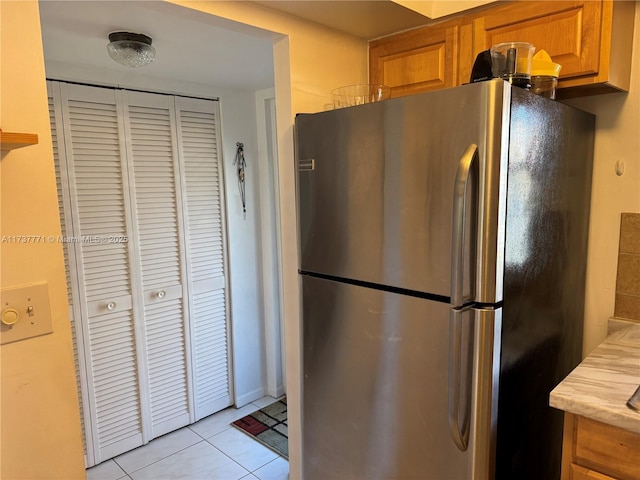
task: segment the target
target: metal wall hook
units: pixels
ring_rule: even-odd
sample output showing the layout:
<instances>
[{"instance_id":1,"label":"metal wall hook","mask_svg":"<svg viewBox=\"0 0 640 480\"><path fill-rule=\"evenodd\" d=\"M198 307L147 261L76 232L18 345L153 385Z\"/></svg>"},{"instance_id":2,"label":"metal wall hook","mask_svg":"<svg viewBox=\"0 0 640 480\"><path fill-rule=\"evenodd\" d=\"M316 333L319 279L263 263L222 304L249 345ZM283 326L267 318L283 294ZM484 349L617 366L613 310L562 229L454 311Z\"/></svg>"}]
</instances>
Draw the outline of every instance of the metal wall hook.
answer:
<instances>
[{"instance_id":1,"label":"metal wall hook","mask_svg":"<svg viewBox=\"0 0 640 480\"><path fill-rule=\"evenodd\" d=\"M246 197L245 178L245 174L246 162L244 156L244 144L238 141L236 144L237 149L235 158L233 164L237 167L238 183L241 200L243 208L243 212L246 219Z\"/></svg>"}]
</instances>

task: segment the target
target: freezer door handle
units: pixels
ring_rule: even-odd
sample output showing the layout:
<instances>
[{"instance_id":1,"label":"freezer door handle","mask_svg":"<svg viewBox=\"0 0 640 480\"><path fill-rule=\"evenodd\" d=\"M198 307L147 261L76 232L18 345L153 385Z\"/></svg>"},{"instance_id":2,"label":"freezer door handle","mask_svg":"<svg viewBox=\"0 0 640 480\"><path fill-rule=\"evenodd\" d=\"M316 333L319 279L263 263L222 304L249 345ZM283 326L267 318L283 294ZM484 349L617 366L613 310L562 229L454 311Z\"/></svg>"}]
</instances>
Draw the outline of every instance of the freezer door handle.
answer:
<instances>
[{"instance_id":1,"label":"freezer door handle","mask_svg":"<svg viewBox=\"0 0 640 480\"><path fill-rule=\"evenodd\" d=\"M454 442L460 451L466 451L469 443L471 408L471 397L473 354L473 338L471 321L465 328L462 316L471 309L467 308L459 309L451 308L450 312L449 341L448 388L448 423L450 432Z\"/></svg>"},{"instance_id":2,"label":"freezer door handle","mask_svg":"<svg viewBox=\"0 0 640 480\"><path fill-rule=\"evenodd\" d=\"M467 231L467 215L474 215L477 207L477 199L469 197L472 187L470 179L472 173L478 169L478 147L474 144L470 144L459 161L454 187L453 201L452 236L451 281L451 303L455 308L465 304L464 294L465 252L465 241L468 235L472 233ZM471 262L473 262L475 250L475 231L470 243ZM471 228L475 230L475 217L470 217ZM472 271L470 281L474 281L474 275ZM470 205L473 212L467 211ZM473 201L469 206L469 200ZM473 294L473 283L471 289ZM477 178L477 171L475 177Z\"/></svg>"}]
</instances>

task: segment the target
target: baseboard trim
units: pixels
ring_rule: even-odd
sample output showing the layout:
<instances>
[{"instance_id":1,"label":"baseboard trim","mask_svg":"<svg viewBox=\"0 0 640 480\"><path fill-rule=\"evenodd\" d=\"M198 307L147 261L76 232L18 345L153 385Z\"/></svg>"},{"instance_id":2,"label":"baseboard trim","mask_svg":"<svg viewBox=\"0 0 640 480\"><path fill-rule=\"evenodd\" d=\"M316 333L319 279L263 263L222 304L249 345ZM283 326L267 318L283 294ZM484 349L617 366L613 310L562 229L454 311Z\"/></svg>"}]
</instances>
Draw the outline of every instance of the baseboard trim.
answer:
<instances>
[{"instance_id":1,"label":"baseboard trim","mask_svg":"<svg viewBox=\"0 0 640 480\"><path fill-rule=\"evenodd\" d=\"M235 403L236 408L240 408L250 403L267 395L267 393L263 387L262 387L246 393L242 395L236 396Z\"/></svg>"}]
</instances>

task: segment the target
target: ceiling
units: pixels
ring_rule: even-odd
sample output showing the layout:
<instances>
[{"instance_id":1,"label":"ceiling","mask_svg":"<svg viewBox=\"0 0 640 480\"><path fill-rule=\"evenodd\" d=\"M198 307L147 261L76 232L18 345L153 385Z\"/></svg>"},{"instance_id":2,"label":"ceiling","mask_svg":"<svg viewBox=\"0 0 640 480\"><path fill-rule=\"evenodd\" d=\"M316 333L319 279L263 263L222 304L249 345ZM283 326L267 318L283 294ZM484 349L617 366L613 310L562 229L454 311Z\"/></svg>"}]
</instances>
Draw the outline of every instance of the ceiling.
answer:
<instances>
[{"instance_id":1,"label":"ceiling","mask_svg":"<svg viewBox=\"0 0 640 480\"><path fill-rule=\"evenodd\" d=\"M159 78L163 84L190 84L226 88L256 90L273 87L272 35L268 32L163 1L145 0L137 1L99 0L40 0L40 9L46 71L49 78L64 80L75 80L88 83L130 86L149 83L157 86ZM366 39L371 39L427 23L429 18L389 0L300 0L296 1L278 0L274 1L255 1L264 7L276 10ZM128 31L150 35L157 52L156 59L152 64L137 68L130 68L118 65L109 58L106 49L108 34L114 31Z\"/></svg>"},{"instance_id":2,"label":"ceiling","mask_svg":"<svg viewBox=\"0 0 640 480\"><path fill-rule=\"evenodd\" d=\"M150 84L159 79L168 84L184 82L227 88L256 90L273 87L272 40L266 32L248 27L239 28L236 23L162 1L40 0L40 10L46 72L49 78L100 84L131 85L135 76L139 84L141 78L149 79ZM149 65L137 68L121 66L110 59L106 49L109 33L121 30L147 34L152 37L157 52L155 61Z\"/></svg>"},{"instance_id":3,"label":"ceiling","mask_svg":"<svg viewBox=\"0 0 640 480\"><path fill-rule=\"evenodd\" d=\"M255 2L262 5L283 12L368 40L427 24L431 20L423 15L390 0L261 0ZM433 3L431 2L418 2L422 3Z\"/></svg>"}]
</instances>

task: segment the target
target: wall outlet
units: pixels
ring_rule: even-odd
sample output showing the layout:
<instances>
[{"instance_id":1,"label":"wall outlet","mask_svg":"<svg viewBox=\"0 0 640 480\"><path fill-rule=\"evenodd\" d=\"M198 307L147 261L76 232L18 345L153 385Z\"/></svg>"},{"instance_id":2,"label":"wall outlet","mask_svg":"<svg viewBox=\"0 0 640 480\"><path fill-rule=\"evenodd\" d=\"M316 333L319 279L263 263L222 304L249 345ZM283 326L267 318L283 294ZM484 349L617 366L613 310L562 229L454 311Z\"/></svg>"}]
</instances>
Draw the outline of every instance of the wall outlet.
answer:
<instances>
[{"instance_id":1,"label":"wall outlet","mask_svg":"<svg viewBox=\"0 0 640 480\"><path fill-rule=\"evenodd\" d=\"M10 343L37 336L53 333L51 311L48 292L48 286L46 282L0 289L0 344Z\"/></svg>"}]
</instances>

